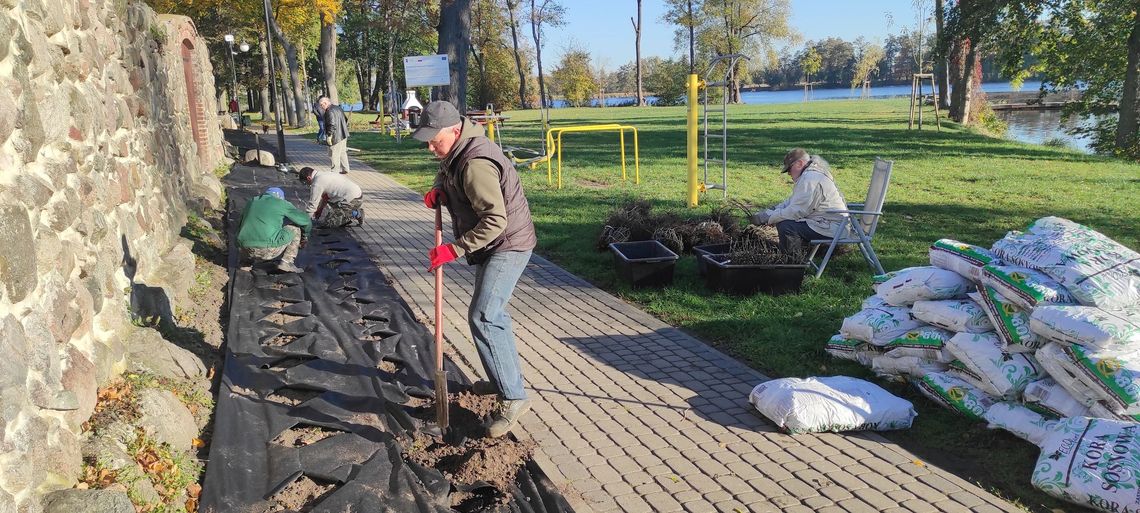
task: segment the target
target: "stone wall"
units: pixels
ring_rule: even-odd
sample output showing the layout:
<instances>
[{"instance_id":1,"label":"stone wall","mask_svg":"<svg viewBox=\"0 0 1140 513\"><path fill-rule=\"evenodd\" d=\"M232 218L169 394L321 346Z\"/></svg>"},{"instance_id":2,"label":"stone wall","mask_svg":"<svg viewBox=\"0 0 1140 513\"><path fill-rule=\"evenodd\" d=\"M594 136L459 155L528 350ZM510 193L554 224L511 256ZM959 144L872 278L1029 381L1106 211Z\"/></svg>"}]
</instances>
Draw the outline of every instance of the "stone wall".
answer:
<instances>
[{"instance_id":1,"label":"stone wall","mask_svg":"<svg viewBox=\"0 0 1140 513\"><path fill-rule=\"evenodd\" d=\"M204 43L189 18L157 15L143 3L120 0L0 0L0 511L39 511L42 494L74 485L81 470L79 431L94 409L97 386L126 369L127 335L133 331L130 312L182 294L190 287L194 258L178 233L190 211L205 206L219 206L221 189L213 170L223 162L212 71Z\"/></svg>"}]
</instances>

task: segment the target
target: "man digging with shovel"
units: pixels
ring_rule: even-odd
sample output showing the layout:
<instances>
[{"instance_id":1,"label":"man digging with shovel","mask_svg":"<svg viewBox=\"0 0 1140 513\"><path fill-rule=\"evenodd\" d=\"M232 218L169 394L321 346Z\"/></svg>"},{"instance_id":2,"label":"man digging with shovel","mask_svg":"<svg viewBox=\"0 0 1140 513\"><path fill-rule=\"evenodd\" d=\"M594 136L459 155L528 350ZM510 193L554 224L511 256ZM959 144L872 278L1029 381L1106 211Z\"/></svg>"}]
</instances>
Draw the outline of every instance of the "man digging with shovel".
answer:
<instances>
[{"instance_id":1,"label":"man digging with shovel","mask_svg":"<svg viewBox=\"0 0 1140 513\"><path fill-rule=\"evenodd\" d=\"M412 137L427 144L427 149L442 161L433 188L423 197L427 208L447 207L452 219L454 243L436 245L429 253L431 271L463 255L471 265L476 265L474 290L468 313L468 325L489 380L474 382L472 392L482 395L498 394L501 404L488 428L489 436L498 438L510 431L530 408L525 389L510 318L506 306L536 244L536 236L529 207L513 164L494 143L485 137L482 128L462 116L450 102L434 101L424 109L419 127Z\"/></svg>"}]
</instances>

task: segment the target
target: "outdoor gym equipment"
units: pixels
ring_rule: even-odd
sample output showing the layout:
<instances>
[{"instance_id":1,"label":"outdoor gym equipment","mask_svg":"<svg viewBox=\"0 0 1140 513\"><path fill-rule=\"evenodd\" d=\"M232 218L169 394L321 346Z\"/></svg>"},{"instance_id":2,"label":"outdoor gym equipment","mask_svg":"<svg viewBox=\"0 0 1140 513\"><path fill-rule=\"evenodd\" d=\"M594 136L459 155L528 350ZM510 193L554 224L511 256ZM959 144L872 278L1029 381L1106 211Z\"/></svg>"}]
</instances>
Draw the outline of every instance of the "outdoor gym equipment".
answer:
<instances>
[{"instance_id":1,"label":"outdoor gym equipment","mask_svg":"<svg viewBox=\"0 0 1140 513\"><path fill-rule=\"evenodd\" d=\"M545 136L549 129L549 109L544 103L540 107L541 132L544 136L541 140L543 145L541 150L509 145L502 142L505 138L503 133L504 123L499 123L499 143L501 148L504 152L515 164L527 165L533 170L540 162L547 161L551 158L551 149L547 143L547 139ZM524 157L520 157L520 154L529 156Z\"/></svg>"},{"instance_id":2,"label":"outdoor gym equipment","mask_svg":"<svg viewBox=\"0 0 1140 513\"><path fill-rule=\"evenodd\" d=\"M688 86L688 145L689 195L688 202L690 207L696 207L699 201L698 193L713 189L720 189L727 199L727 127L727 108L731 73L740 59L749 60L747 56L740 54L729 54L720 56L711 61L703 79L694 74L689 75ZM700 91L701 120L703 139L703 181L697 182L697 95ZM722 175L721 183L709 183L708 178L709 162L720 163ZM709 90L714 88L724 89L719 107L709 108ZM709 113L720 116L720 132L709 133ZM720 157L709 157L709 138L720 140ZM711 82L707 80L721 62L725 62L723 80Z\"/></svg>"},{"instance_id":3,"label":"outdoor gym equipment","mask_svg":"<svg viewBox=\"0 0 1140 513\"><path fill-rule=\"evenodd\" d=\"M435 318L434 335L435 345L434 349L435 363L434 381L436 396L437 423L441 429L446 429L449 424L449 412L447 379L443 364L443 315L442 311L443 305L443 265L439 265L435 271ZM442 243L442 205L437 205L435 211L435 246L439 247Z\"/></svg>"},{"instance_id":4,"label":"outdoor gym equipment","mask_svg":"<svg viewBox=\"0 0 1140 513\"><path fill-rule=\"evenodd\" d=\"M511 117L502 115L500 111L495 110L493 104L488 103L484 110L470 110L466 113L466 117L474 122L482 124L486 126L486 135L491 142L498 144L499 148L505 152L502 142L502 136L496 137L496 126L498 126L500 132L504 124Z\"/></svg>"},{"instance_id":5,"label":"outdoor gym equipment","mask_svg":"<svg viewBox=\"0 0 1140 513\"><path fill-rule=\"evenodd\" d=\"M562 169L563 135L569 133L608 131L619 131L619 141L621 158L622 180L627 180L625 143L625 134L628 129L633 132L635 168L635 184L640 184L638 131L635 126L612 123L611 124L583 125L551 128L546 131L546 148L554 148L557 160L557 188L562 189ZM548 155L546 159L548 175L548 184L553 184L551 160Z\"/></svg>"}]
</instances>

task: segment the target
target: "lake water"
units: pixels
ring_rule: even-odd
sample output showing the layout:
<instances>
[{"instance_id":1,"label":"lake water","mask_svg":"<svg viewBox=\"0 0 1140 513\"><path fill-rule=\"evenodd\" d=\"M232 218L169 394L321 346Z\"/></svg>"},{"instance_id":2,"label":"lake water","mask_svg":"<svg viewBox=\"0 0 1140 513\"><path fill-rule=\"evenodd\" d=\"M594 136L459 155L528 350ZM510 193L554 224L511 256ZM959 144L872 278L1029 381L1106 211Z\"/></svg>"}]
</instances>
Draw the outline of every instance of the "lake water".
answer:
<instances>
[{"instance_id":1,"label":"lake water","mask_svg":"<svg viewBox=\"0 0 1140 513\"><path fill-rule=\"evenodd\" d=\"M1094 120L1091 116L1084 118L1073 117L1064 122L1060 110L1012 110L997 112L997 115L1007 123L1008 130L1005 136L1009 139L1036 144L1040 144L1052 140L1061 140L1071 147L1087 153L1092 153L1091 140L1086 136L1074 136L1066 130L1090 123Z\"/></svg>"}]
</instances>

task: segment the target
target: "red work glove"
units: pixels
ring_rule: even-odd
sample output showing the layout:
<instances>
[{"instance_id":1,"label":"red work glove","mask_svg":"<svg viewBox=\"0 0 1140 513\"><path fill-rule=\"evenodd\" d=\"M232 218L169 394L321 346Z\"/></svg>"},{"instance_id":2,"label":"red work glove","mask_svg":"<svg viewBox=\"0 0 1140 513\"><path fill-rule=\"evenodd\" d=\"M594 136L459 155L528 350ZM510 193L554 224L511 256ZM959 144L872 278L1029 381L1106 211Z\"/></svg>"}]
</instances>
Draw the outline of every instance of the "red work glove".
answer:
<instances>
[{"instance_id":1,"label":"red work glove","mask_svg":"<svg viewBox=\"0 0 1140 513\"><path fill-rule=\"evenodd\" d=\"M430 262L429 272L435 271L439 267L448 262L455 260L458 256L452 244L443 244L430 250L428 254Z\"/></svg>"},{"instance_id":2,"label":"red work glove","mask_svg":"<svg viewBox=\"0 0 1140 513\"><path fill-rule=\"evenodd\" d=\"M437 206L446 201L446 197L442 189L437 188L433 188L424 195L424 203L427 208L432 209L436 208Z\"/></svg>"}]
</instances>

